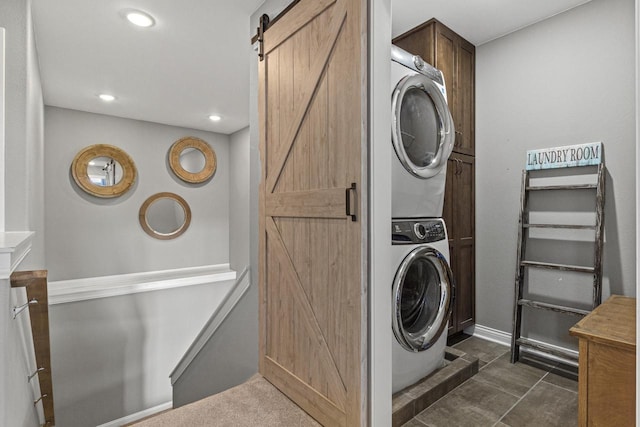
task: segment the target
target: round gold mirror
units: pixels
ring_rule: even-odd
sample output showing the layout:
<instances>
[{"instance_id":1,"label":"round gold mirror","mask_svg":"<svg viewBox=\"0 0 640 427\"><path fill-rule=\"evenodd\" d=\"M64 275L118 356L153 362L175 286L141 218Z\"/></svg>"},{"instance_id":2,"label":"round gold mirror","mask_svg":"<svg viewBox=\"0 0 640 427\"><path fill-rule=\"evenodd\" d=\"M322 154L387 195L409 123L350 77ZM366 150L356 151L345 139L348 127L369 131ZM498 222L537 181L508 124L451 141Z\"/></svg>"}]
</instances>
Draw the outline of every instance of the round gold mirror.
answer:
<instances>
[{"instance_id":1,"label":"round gold mirror","mask_svg":"<svg viewBox=\"0 0 640 427\"><path fill-rule=\"evenodd\" d=\"M201 139L194 137L185 137L175 142L171 147L169 151L169 164L172 171L182 180L189 183L202 183L210 179L216 171L217 165L217 159L214 151L208 143Z\"/></svg>"},{"instance_id":2,"label":"round gold mirror","mask_svg":"<svg viewBox=\"0 0 640 427\"><path fill-rule=\"evenodd\" d=\"M103 144L97 144L85 148L76 155L72 163L71 169L74 180L81 189L94 196L104 198L117 197L127 192L135 182L137 172L134 162L128 154L119 148L111 145Z\"/></svg>"},{"instance_id":3,"label":"round gold mirror","mask_svg":"<svg viewBox=\"0 0 640 427\"><path fill-rule=\"evenodd\" d=\"M162 192L150 196L142 205L139 212L139 220L142 227L146 233L155 238L165 240L173 239L179 236L185 232L189 226L191 219L191 212L189 206L185 200L176 194L168 192Z\"/></svg>"}]
</instances>

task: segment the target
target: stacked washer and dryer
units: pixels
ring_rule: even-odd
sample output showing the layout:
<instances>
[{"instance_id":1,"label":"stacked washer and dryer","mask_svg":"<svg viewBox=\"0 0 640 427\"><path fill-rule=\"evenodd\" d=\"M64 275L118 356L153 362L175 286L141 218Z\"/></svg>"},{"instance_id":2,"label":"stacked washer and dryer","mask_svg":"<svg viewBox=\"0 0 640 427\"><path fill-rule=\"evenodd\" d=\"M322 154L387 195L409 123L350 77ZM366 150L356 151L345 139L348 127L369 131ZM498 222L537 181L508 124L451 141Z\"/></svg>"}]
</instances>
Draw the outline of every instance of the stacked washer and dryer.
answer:
<instances>
[{"instance_id":1,"label":"stacked washer and dryer","mask_svg":"<svg viewBox=\"0 0 640 427\"><path fill-rule=\"evenodd\" d=\"M454 285L449 263L449 251L446 227L442 217L444 199L447 161L452 150L455 137L453 121L447 103L445 82L442 73L416 56L392 45L391 79L392 83L392 140L395 153L392 160L392 248L395 276L392 287L393 307L392 325L395 338L393 345L393 389L394 393L418 381L443 365L446 342L446 331L453 304Z\"/></svg>"}]
</instances>

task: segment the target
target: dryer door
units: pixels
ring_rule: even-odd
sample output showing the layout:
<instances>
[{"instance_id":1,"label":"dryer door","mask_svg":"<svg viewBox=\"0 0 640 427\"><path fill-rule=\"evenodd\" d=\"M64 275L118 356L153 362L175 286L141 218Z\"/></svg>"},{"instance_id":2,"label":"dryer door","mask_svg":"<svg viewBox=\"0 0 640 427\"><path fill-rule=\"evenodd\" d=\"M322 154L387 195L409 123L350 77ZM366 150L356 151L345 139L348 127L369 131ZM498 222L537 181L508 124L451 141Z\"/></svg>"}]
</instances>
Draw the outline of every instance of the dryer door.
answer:
<instances>
[{"instance_id":1,"label":"dryer door","mask_svg":"<svg viewBox=\"0 0 640 427\"><path fill-rule=\"evenodd\" d=\"M445 98L439 86L432 80L421 74L407 75L397 84L392 96L392 139L395 151L399 159L407 171L419 178L429 178L437 174L446 163L452 150L455 137L453 120Z\"/></svg>"},{"instance_id":2,"label":"dryer door","mask_svg":"<svg viewBox=\"0 0 640 427\"><path fill-rule=\"evenodd\" d=\"M422 246L415 249L405 257L396 274L393 285L394 310L393 325L393 330L397 340L407 350L416 352L425 350L432 346L446 328L452 309L453 277L447 261L441 253L432 247Z\"/></svg>"}]
</instances>

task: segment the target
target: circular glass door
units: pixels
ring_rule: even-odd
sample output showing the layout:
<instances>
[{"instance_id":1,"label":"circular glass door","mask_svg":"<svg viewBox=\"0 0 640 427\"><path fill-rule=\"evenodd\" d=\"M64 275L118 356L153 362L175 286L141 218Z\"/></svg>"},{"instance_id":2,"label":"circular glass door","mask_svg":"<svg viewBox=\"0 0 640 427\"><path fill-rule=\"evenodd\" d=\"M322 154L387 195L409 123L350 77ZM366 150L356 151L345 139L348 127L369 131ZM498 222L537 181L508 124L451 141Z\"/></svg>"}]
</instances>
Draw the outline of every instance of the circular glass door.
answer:
<instances>
[{"instance_id":1,"label":"circular glass door","mask_svg":"<svg viewBox=\"0 0 640 427\"><path fill-rule=\"evenodd\" d=\"M446 327L452 310L451 298L453 281L451 272L448 263L442 254L434 248L428 247L419 247L411 252L403 261L398 269L393 285L394 309L393 330L397 340L407 350L416 352L425 350L432 346Z\"/></svg>"},{"instance_id":2,"label":"circular glass door","mask_svg":"<svg viewBox=\"0 0 640 427\"><path fill-rule=\"evenodd\" d=\"M429 78L421 74L405 76L398 84L393 93L392 102L392 140L397 156L407 171L419 178L429 178L437 174L446 163L453 147L455 136L453 121L445 99L439 87Z\"/></svg>"}]
</instances>

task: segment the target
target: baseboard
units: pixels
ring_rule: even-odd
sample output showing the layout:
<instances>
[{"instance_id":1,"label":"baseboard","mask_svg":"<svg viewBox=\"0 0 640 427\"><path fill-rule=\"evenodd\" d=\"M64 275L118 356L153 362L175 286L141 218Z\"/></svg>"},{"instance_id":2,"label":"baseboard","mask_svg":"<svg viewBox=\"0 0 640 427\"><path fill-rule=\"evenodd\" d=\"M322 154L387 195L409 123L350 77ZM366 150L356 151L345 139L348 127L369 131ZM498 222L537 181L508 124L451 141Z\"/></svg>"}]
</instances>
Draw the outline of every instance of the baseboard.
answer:
<instances>
[{"instance_id":1,"label":"baseboard","mask_svg":"<svg viewBox=\"0 0 640 427\"><path fill-rule=\"evenodd\" d=\"M236 272L230 269L228 263L223 264L156 271L108 276L49 282L49 305L60 304L102 298L190 286L233 280L236 280Z\"/></svg>"},{"instance_id":2,"label":"baseboard","mask_svg":"<svg viewBox=\"0 0 640 427\"><path fill-rule=\"evenodd\" d=\"M512 334L507 332L502 331L481 325L476 325L464 330L464 332L479 338L494 342L503 345L510 347ZM572 366L578 366L578 364L573 360L563 358L533 349L521 347L522 351L545 359L566 364ZM571 353L578 357L578 351L559 346L546 343L542 344L546 345L562 351ZM538 340L530 340L536 343L542 343Z\"/></svg>"},{"instance_id":3,"label":"baseboard","mask_svg":"<svg viewBox=\"0 0 640 427\"><path fill-rule=\"evenodd\" d=\"M173 408L173 404L171 401L139 412L100 425L96 427L120 427L126 424L132 423L153 415Z\"/></svg>"},{"instance_id":4,"label":"baseboard","mask_svg":"<svg viewBox=\"0 0 640 427\"><path fill-rule=\"evenodd\" d=\"M507 332L502 331L481 325L475 325L471 327L464 330L464 332L470 335L483 339L507 346L511 346L511 334Z\"/></svg>"}]
</instances>

